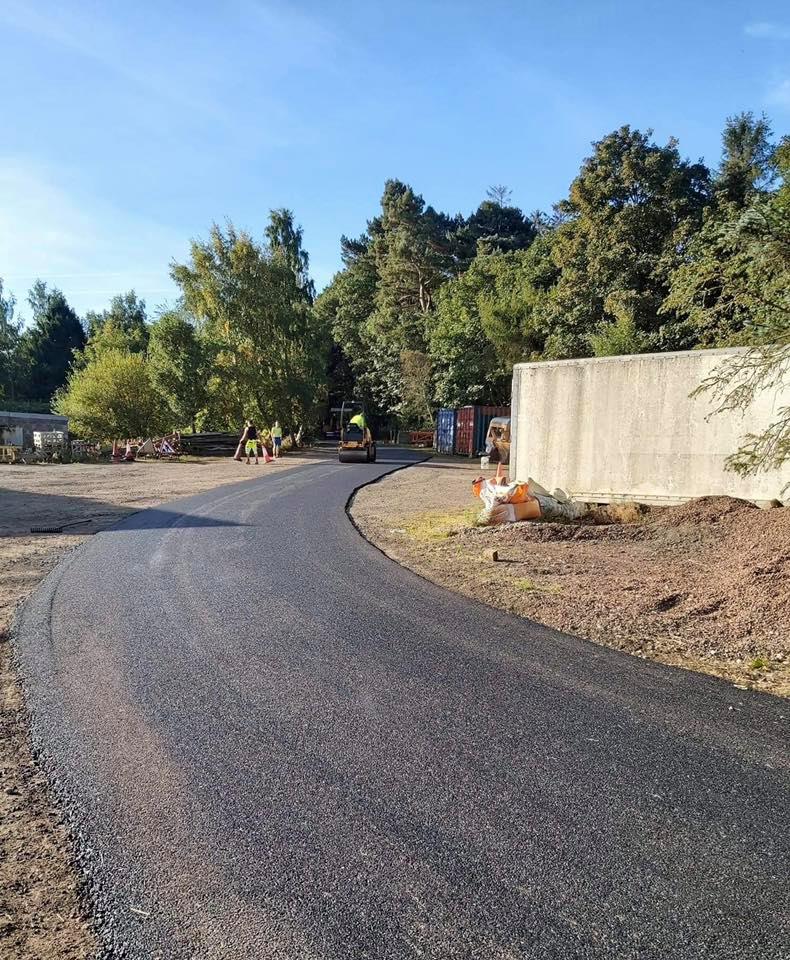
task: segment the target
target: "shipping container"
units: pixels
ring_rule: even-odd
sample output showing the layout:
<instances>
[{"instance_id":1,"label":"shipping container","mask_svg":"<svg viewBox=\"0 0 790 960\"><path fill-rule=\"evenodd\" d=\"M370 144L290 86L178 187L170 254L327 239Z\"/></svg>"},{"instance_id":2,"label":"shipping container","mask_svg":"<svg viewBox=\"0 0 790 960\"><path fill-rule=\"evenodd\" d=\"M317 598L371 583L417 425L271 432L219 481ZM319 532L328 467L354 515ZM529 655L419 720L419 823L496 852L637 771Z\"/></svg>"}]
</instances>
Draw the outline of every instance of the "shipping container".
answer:
<instances>
[{"instance_id":1,"label":"shipping container","mask_svg":"<svg viewBox=\"0 0 790 960\"><path fill-rule=\"evenodd\" d=\"M436 424L435 441L435 448L439 454L454 454L455 443L456 410L448 408L443 408L438 411Z\"/></svg>"},{"instance_id":2,"label":"shipping container","mask_svg":"<svg viewBox=\"0 0 790 960\"><path fill-rule=\"evenodd\" d=\"M485 452L485 440L489 423L495 417L510 415L510 408L506 406L466 406L458 409L456 416L455 447L456 453L470 457L478 456Z\"/></svg>"}]
</instances>

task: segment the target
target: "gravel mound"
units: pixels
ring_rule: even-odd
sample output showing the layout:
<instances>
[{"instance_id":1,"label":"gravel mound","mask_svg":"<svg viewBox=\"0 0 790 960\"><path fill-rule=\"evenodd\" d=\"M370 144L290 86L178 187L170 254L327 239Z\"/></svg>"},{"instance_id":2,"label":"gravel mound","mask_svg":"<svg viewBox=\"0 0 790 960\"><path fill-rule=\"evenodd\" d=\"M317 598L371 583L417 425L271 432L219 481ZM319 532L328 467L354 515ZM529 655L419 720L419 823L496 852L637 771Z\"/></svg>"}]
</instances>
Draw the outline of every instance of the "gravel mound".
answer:
<instances>
[{"instance_id":1,"label":"gravel mound","mask_svg":"<svg viewBox=\"0 0 790 960\"><path fill-rule=\"evenodd\" d=\"M759 508L749 501L727 496L710 496L691 500L678 506L657 508L652 512L653 522L669 526L677 526L693 524L702 524L707 525L719 522L725 518L747 514L751 518Z\"/></svg>"}]
</instances>

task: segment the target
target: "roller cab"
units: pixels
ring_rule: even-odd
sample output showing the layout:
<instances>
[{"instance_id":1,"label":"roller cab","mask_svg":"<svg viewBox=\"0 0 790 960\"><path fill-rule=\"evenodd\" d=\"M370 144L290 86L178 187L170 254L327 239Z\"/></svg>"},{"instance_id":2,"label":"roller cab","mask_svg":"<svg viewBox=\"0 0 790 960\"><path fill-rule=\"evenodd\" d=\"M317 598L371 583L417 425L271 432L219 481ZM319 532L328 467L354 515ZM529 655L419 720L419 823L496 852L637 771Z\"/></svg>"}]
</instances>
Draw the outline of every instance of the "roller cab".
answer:
<instances>
[{"instance_id":1,"label":"roller cab","mask_svg":"<svg viewBox=\"0 0 790 960\"><path fill-rule=\"evenodd\" d=\"M368 424L366 407L364 401L352 400L343 400L340 413L340 437L338 445L338 458L340 463L375 463L377 454L376 444Z\"/></svg>"}]
</instances>

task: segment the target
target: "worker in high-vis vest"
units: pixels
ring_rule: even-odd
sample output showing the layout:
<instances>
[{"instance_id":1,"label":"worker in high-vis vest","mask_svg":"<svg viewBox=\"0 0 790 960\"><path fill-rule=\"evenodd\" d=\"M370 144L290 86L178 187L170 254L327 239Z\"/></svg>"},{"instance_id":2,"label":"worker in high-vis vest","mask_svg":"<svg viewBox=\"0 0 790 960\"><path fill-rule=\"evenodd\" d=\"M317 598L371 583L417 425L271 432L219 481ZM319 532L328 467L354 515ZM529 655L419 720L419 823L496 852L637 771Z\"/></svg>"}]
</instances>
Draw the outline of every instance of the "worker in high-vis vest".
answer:
<instances>
[{"instance_id":1,"label":"worker in high-vis vest","mask_svg":"<svg viewBox=\"0 0 790 960\"><path fill-rule=\"evenodd\" d=\"M351 417L349 421L349 425L354 425L358 426L363 433L366 431L367 427L366 419L364 413L361 411Z\"/></svg>"},{"instance_id":2,"label":"worker in high-vis vest","mask_svg":"<svg viewBox=\"0 0 790 960\"><path fill-rule=\"evenodd\" d=\"M271 429L271 433L273 448L273 455L275 459L279 458L280 456L282 444L283 432L278 420L277 419Z\"/></svg>"}]
</instances>

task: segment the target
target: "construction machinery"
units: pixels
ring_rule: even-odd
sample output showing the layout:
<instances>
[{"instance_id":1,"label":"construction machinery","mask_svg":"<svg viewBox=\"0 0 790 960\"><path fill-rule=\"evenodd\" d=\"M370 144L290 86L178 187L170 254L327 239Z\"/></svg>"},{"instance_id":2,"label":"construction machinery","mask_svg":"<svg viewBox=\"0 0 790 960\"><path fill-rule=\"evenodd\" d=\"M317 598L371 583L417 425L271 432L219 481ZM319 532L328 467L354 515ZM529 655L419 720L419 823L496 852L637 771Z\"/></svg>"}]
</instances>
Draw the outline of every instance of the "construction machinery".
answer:
<instances>
[{"instance_id":1,"label":"construction machinery","mask_svg":"<svg viewBox=\"0 0 790 960\"><path fill-rule=\"evenodd\" d=\"M351 399L343 401L340 410L339 427L338 458L341 463L353 462L358 463L364 462L369 463L375 462L377 454L376 444L367 421L365 402Z\"/></svg>"},{"instance_id":2,"label":"construction machinery","mask_svg":"<svg viewBox=\"0 0 790 960\"><path fill-rule=\"evenodd\" d=\"M494 417L489 424L485 440L485 452L491 462L498 462L509 465L511 444L511 417Z\"/></svg>"}]
</instances>

